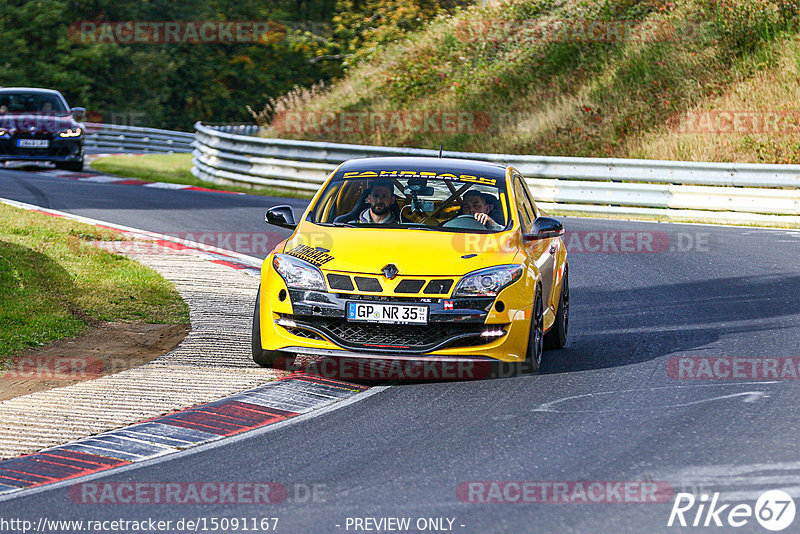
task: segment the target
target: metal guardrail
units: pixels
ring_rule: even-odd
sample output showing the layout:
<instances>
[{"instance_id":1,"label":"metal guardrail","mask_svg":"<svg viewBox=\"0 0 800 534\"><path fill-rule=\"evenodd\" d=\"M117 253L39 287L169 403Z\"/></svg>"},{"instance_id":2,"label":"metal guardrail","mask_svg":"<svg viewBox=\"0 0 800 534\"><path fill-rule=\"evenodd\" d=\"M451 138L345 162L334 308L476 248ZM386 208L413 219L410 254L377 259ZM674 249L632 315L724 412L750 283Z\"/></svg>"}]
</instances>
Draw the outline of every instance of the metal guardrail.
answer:
<instances>
[{"instance_id":1,"label":"metal guardrail","mask_svg":"<svg viewBox=\"0 0 800 534\"><path fill-rule=\"evenodd\" d=\"M85 144L86 148L135 152L182 153L191 152L194 134L189 132L181 132L149 128L93 123L85 123L86 129Z\"/></svg>"},{"instance_id":2,"label":"metal guardrail","mask_svg":"<svg viewBox=\"0 0 800 534\"><path fill-rule=\"evenodd\" d=\"M625 215L659 215L669 219L704 219L717 222L750 223L781 223L800 224L800 165L780 165L690 162L596 158L581 158L452 152L445 151L442 156L480 160L512 165L524 175L538 205L547 210ZM218 183L248 184L253 187L277 187L309 192L315 191L340 162L353 158L383 156L438 156L438 150L365 146L242 136L218 130L198 122L195 135L192 173L199 178Z\"/></svg>"},{"instance_id":3,"label":"metal guardrail","mask_svg":"<svg viewBox=\"0 0 800 534\"><path fill-rule=\"evenodd\" d=\"M218 131L240 135L253 136L257 135L262 128L256 124L245 124L223 123L203 123L208 127L212 128Z\"/></svg>"}]
</instances>

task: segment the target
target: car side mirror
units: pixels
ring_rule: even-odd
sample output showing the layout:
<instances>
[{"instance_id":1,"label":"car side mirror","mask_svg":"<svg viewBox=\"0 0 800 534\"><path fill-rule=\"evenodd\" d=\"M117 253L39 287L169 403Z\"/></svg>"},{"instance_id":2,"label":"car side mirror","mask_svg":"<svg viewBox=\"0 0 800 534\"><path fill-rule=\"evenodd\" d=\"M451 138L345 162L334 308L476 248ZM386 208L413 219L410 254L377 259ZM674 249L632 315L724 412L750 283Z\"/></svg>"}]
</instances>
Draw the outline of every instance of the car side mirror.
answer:
<instances>
[{"instance_id":1,"label":"car side mirror","mask_svg":"<svg viewBox=\"0 0 800 534\"><path fill-rule=\"evenodd\" d=\"M292 208L287 205L280 205L268 209L265 216L265 221L267 223L285 228L292 229L296 228L297 224L294 218Z\"/></svg>"},{"instance_id":2,"label":"car side mirror","mask_svg":"<svg viewBox=\"0 0 800 534\"><path fill-rule=\"evenodd\" d=\"M86 108L82 107L71 107L71 113L75 121L80 122L85 119L86 112Z\"/></svg>"},{"instance_id":3,"label":"car side mirror","mask_svg":"<svg viewBox=\"0 0 800 534\"><path fill-rule=\"evenodd\" d=\"M531 241L557 237L564 234L564 230L562 222L556 219L548 217L540 216L535 219L533 225L532 232L523 236L523 241Z\"/></svg>"}]
</instances>

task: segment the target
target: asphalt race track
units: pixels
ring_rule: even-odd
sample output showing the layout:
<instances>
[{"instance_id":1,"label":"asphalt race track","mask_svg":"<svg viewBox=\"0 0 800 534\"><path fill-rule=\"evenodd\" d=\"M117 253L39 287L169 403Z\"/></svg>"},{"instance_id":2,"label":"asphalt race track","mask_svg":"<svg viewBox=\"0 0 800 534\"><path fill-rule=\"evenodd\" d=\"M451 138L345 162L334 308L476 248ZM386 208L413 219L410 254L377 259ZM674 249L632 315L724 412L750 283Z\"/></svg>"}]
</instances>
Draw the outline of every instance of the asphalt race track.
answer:
<instances>
[{"instance_id":1,"label":"asphalt race track","mask_svg":"<svg viewBox=\"0 0 800 534\"><path fill-rule=\"evenodd\" d=\"M800 498L800 414L796 408L800 383L783 365L796 364L800 342L800 233L777 230L564 218L570 255L571 314L569 340L564 350L546 352L542 374L478 381L444 381L394 385L333 411L248 433L213 446L202 447L93 478L91 483L277 482L287 489L286 499L276 504L246 504L247 497L221 504L88 504L66 485L41 489L0 503L0 518L63 520L170 520L172 533L178 520L203 522L210 529L213 517L249 521L278 517L277 532L396 532L388 518L410 519L410 532L667 532L704 530L700 527L667 526L677 491L712 496L729 506L719 517L724 527L707 527L708 532L729 532L728 511L739 502L753 507L763 491L780 489ZM7 198L162 233L268 233L272 246L285 234L264 225L265 207L284 202L300 208L306 201L78 182L17 170L0 170L0 197ZM521 483L536 482L529 501L549 491L549 502L519 502ZM714 377L727 368L729 377L714 379L700 373L701 362L719 362ZM668 489L655 495L656 502L636 502L642 488ZM736 532L768 532L752 516ZM779 362L775 376L763 372L765 359ZM684 515L691 526L699 509L697 504ZM602 502L580 497L579 486Z\"/></svg>"}]
</instances>

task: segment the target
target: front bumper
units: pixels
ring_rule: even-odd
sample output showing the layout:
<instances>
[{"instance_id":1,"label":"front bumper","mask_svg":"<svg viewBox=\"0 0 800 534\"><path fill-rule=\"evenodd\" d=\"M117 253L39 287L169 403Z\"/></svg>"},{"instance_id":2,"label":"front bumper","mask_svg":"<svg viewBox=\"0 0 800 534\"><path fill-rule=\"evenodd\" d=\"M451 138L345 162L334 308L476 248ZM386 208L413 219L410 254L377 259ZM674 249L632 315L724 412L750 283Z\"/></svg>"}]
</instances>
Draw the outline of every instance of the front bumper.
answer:
<instances>
[{"instance_id":1,"label":"front bumper","mask_svg":"<svg viewBox=\"0 0 800 534\"><path fill-rule=\"evenodd\" d=\"M56 137L47 139L50 143L49 147L45 148L22 148L16 146L18 138L13 137L9 138L0 138L0 160L5 161L39 161L62 162L75 162L83 160L84 156L84 142L83 138L71 139Z\"/></svg>"},{"instance_id":2,"label":"front bumper","mask_svg":"<svg viewBox=\"0 0 800 534\"><path fill-rule=\"evenodd\" d=\"M317 291L287 290L278 275L265 277L262 281L261 307L260 311L262 343L263 349L310 354L346 354L369 358L377 355L474 360L492 359L509 362L523 361L525 357L530 323L530 305L526 308L514 308L513 303L521 300L518 295L500 293L497 298L465 298L457 299L390 297L352 294L347 295ZM345 311L347 303L354 300L369 302L424 305L428 307L428 325L348 322ZM496 301L504 301L501 312L497 310Z\"/></svg>"}]
</instances>

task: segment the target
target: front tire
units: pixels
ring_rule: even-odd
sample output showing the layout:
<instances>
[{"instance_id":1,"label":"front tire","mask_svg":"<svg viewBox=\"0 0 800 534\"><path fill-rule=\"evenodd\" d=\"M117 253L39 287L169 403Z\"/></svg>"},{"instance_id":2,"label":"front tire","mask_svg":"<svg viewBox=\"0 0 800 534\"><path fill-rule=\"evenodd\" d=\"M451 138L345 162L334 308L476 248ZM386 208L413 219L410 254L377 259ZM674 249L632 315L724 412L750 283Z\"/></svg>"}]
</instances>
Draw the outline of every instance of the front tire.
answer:
<instances>
[{"instance_id":1,"label":"front tire","mask_svg":"<svg viewBox=\"0 0 800 534\"><path fill-rule=\"evenodd\" d=\"M264 350L262 347L260 329L260 286L259 288L253 316L252 333L252 356L255 363L262 367L274 367L279 358L287 356L287 353L280 351L274 351Z\"/></svg>"},{"instance_id":2,"label":"front tire","mask_svg":"<svg viewBox=\"0 0 800 534\"><path fill-rule=\"evenodd\" d=\"M541 365L544 347L543 316L543 301L541 288L537 286L532 312L528 344L526 352L525 369L527 372L534 373L538 372Z\"/></svg>"},{"instance_id":3,"label":"front tire","mask_svg":"<svg viewBox=\"0 0 800 534\"><path fill-rule=\"evenodd\" d=\"M545 336L545 348L550 349L561 349L566 343L568 330L569 312L569 293L568 268L565 268L565 272L561 290L561 294L553 326Z\"/></svg>"}]
</instances>

